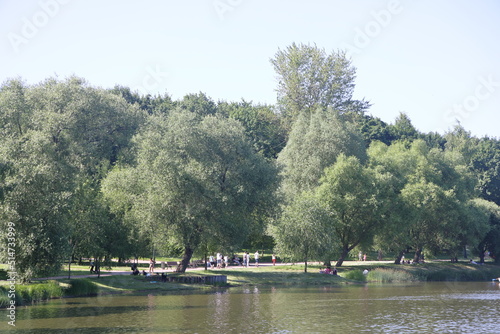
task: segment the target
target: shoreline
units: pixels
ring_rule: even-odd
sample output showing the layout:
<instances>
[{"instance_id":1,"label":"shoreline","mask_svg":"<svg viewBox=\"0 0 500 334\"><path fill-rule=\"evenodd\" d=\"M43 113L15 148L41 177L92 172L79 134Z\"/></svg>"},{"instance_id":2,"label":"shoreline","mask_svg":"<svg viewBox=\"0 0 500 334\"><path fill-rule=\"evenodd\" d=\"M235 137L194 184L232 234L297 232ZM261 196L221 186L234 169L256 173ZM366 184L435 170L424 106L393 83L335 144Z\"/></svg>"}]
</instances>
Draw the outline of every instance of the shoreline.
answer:
<instances>
[{"instance_id":1,"label":"shoreline","mask_svg":"<svg viewBox=\"0 0 500 334\"><path fill-rule=\"evenodd\" d=\"M37 302L54 298L39 292L30 292L38 289L30 288L54 282L61 287L62 295L56 295L55 298L67 298L119 294L166 293L184 291L210 291L215 289L245 286L315 286L328 285L340 287L350 285L373 283L399 284L404 283L429 282L449 281L462 282L491 282L500 276L500 266L495 264L475 265L467 263L429 262L422 264L395 265L385 262L374 262L368 263L352 263L338 268L339 272L337 276L318 273L322 266L317 264L308 264L308 272L304 273L304 264L283 264L275 266L271 264L260 264L259 267L252 266L248 268L238 267L231 267L224 269L212 269L206 271L202 268L191 269L182 274L167 272L167 276L204 276L223 275L227 276L227 284L217 284L213 285L193 283L161 282L161 271L157 272L159 278L155 283L145 276L135 276L127 272L120 271L101 273L100 279L93 275L75 275L69 280L65 277L58 276L45 278L38 278L32 283L25 285L18 285L29 291L28 302L19 302L19 306L36 304ZM64 290L74 281L85 281L85 285L94 287L85 287L83 291L88 288L92 293L78 293L70 295L64 294ZM361 274L364 269L369 270L367 275ZM4 301L0 307L5 309L6 305ZM5 293L5 288L2 288L2 298ZM45 298L36 298L41 295Z\"/></svg>"}]
</instances>

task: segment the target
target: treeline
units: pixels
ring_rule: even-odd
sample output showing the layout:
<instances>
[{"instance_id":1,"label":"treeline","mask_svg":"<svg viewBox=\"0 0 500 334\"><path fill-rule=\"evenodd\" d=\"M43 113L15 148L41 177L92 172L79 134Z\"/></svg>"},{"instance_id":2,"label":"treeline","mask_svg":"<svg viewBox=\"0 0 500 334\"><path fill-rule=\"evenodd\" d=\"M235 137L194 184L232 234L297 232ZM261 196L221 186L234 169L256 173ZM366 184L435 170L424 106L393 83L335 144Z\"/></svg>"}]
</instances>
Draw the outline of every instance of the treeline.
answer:
<instances>
[{"instance_id":1,"label":"treeline","mask_svg":"<svg viewBox=\"0 0 500 334\"><path fill-rule=\"evenodd\" d=\"M32 86L19 79L7 80L0 88L0 192L3 258L25 281L36 275L51 275L61 268L61 264L75 258L92 257L102 261L112 258L150 257L154 253L183 255L178 271L184 271L192 257L218 251L234 251L244 247L273 248L295 260L305 261L338 259L337 266L353 251L376 249L393 255L397 263L404 253L413 252L415 262L424 254L447 251L454 258L467 247L483 259L486 250L500 260L500 142L494 138L476 138L459 126L445 135L418 132L403 113L391 125L367 114L370 102L352 99L356 69L341 50L330 54L315 46L293 44L270 59L278 76L278 100L276 105L257 105L247 101L235 102L215 101L201 92L174 101L168 95L144 96L120 86L110 89L96 88L76 76L64 80L50 79Z\"/></svg>"}]
</instances>

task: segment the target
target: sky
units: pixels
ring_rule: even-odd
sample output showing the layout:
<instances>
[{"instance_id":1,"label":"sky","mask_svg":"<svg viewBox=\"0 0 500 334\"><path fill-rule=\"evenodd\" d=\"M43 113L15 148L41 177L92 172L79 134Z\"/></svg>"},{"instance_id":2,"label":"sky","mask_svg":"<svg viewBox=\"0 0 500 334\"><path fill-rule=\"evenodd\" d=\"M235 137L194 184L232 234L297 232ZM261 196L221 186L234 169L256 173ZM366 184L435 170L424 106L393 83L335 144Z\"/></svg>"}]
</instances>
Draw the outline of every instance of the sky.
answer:
<instances>
[{"instance_id":1,"label":"sky","mask_svg":"<svg viewBox=\"0 0 500 334\"><path fill-rule=\"evenodd\" d=\"M62 80L73 75L84 78L92 86L111 88L116 85L127 86L143 94L168 94L174 99L181 99L185 94L203 92L215 101L251 101L256 104L276 104L277 77L270 61L277 52L294 43L316 45L329 53L336 50L346 50L357 70L355 98L364 98L372 103L368 113L392 124L401 111L407 114L419 131L446 133L459 123L474 136L500 137L500 2L495 0L360 0L356 1L338 0L193 0L189 1L157 0L136 1L124 0L0 0L0 82L19 77L29 84L37 84L50 77L56 77Z\"/></svg>"}]
</instances>

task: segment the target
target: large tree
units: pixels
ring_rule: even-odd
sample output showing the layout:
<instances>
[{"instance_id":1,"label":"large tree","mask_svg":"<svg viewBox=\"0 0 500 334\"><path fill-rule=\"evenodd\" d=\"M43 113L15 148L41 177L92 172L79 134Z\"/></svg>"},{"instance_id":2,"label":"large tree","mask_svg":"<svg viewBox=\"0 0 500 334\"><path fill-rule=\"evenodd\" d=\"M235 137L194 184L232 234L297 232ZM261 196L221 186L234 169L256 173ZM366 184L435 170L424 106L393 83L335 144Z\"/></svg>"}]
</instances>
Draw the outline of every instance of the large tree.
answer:
<instances>
[{"instance_id":1,"label":"large tree","mask_svg":"<svg viewBox=\"0 0 500 334\"><path fill-rule=\"evenodd\" d=\"M375 232L383 226L393 194L391 186L391 174L381 173L376 170L362 165L356 157L347 157L341 153L335 164L325 169L325 175L321 178L320 183L316 191L316 196L329 214L329 223L339 241L340 256L336 265L340 266L350 251L359 245L368 245L372 243Z\"/></svg>"},{"instance_id":2,"label":"large tree","mask_svg":"<svg viewBox=\"0 0 500 334\"><path fill-rule=\"evenodd\" d=\"M28 280L34 275L52 274L58 270L62 261L68 259L76 240L74 225L78 223L74 218L72 206L79 202L76 198L81 194L78 190L80 183L92 179L97 179L103 169L116 160L121 149L127 146L128 142L140 121L140 113L121 98L103 90L91 87L81 79L73 77L63 81L49 79L37 85L29 86L18 80L7 81L0 89L0 129L3 139L0 143L0 183L2 223L10 222L16 224L16 261L23 280Z\"/></svg>"},{"instance_id":3,"label":"large tree","mask_svg":"<svg viewBox=\"0 0 500 334\"><path fill-rule=\"evenodd\" d=\"M318 185L325 168L334 164L339 155L355 156L362 162L366 161L366 151L363 139L352 124L343 120L337 111L330 109L325 110L320 108L311 114L301 114L294 125L286 146L279 155L278 162L282 169L283 179L282 188L288 199L305 191L311 191Z\"/></svg>"},{"instance_id":4,"label":"large tree","mask_svg":"<svg viewBox=\"0 0 500 334\"><path fill-rule=\"evenodd\" d=\"M151 118L141 133L135 138L137 159L134 165L117 167L105 180L103 190L111 205L117 211L127 210L127 216L134 220L142 229L146 229L164 240L173 239L183 247L184 254L178 271L184 272L195 251L210 241L217 241L221 248L240 245L254 228L273 207L277 176L275 168L260 155L255 153L245 136L243 128L237 121L213 116L203 116L199 114L181 110L166 116L159 115Z\"/></svg>"},{"instance_id":5,"label":"large tree","mask_svg":"<svg viewBox=\"0 0 500 334\"><path fill-rule=\"evenodd\" d=\"M286 206L278 222L269 229L275 240L276 244L275 251L279 253L293 261L305 261L305 266L304 271L307 272L308 261L319 260L327 262L331 260L327 257L332 254L332 249L337 244L335 232L330 223L329 225L328 213L318 200L316 196L310 192L305 192L296 197L290 205Z\"/></svg>"},{"instance_id":6,"label":"large tree","mask_svg":"<svg viewBox=\"0 0 500 334\"><path fill-rule=\"evenodd\" d=\"M283 50L279 49L271 61L277 75L278 85L277 89L278 97L278 106L281 113L286 120L289 127L297 118L299 114L313 112L319 107L324 108L331 107L343 113L348 112L363 113L369 107L369 103L365 101L354 100L352 97L355 85L354 83L356 70L344 52L336 51L329 54L323 49L316 46L294 43Z\"/></svg>"}]
</instances>

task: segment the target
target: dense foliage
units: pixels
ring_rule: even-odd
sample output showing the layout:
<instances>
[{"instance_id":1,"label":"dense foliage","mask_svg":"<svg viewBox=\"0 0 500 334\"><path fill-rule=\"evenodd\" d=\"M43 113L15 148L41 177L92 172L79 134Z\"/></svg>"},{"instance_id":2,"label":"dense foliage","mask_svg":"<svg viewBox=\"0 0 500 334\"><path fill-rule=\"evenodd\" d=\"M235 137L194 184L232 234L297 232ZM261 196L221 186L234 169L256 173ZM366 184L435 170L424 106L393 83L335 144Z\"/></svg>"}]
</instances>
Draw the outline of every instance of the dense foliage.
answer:
<instances>
[{"instance_id":1,"label":"dense foliage","mask_svg":"<svg viewBox=\"0 0 500 334\"><path fill-rule=\"evenodd\" d=\"M89 256L100 262L115 257L122 259L154 254L158 250L166 255L184 255L179 271L184 271L192 256L219 250L231 252L245 245L271 243L283 256L302 261L336 261L339 266L349 253L374 249L393 254L396 262L411 250L415 261L437 252L448 252L453 259L468 248L483 260L487 252L500 263L500 141L495 138L476 138L459 126L444 135L418 132L406 114L400 114L392 125L365 113L370 103L352 98L356 70L342 51L329 54L315 46L294 44L283 50L279 50L271 61L278 75L278 100L276 106L254 104L243 100L239 102L214 101L203 93L189 94L176 102L168 96L142 96L126 87L117 86L109 90L93 87L80 78L49 79L33 86L18 79L7 80L0 87L0 212L2 255L5 264L10 253L15 255L15 269L22 280L57 272L63 262Z\"/></svg>"}]
</instances>

